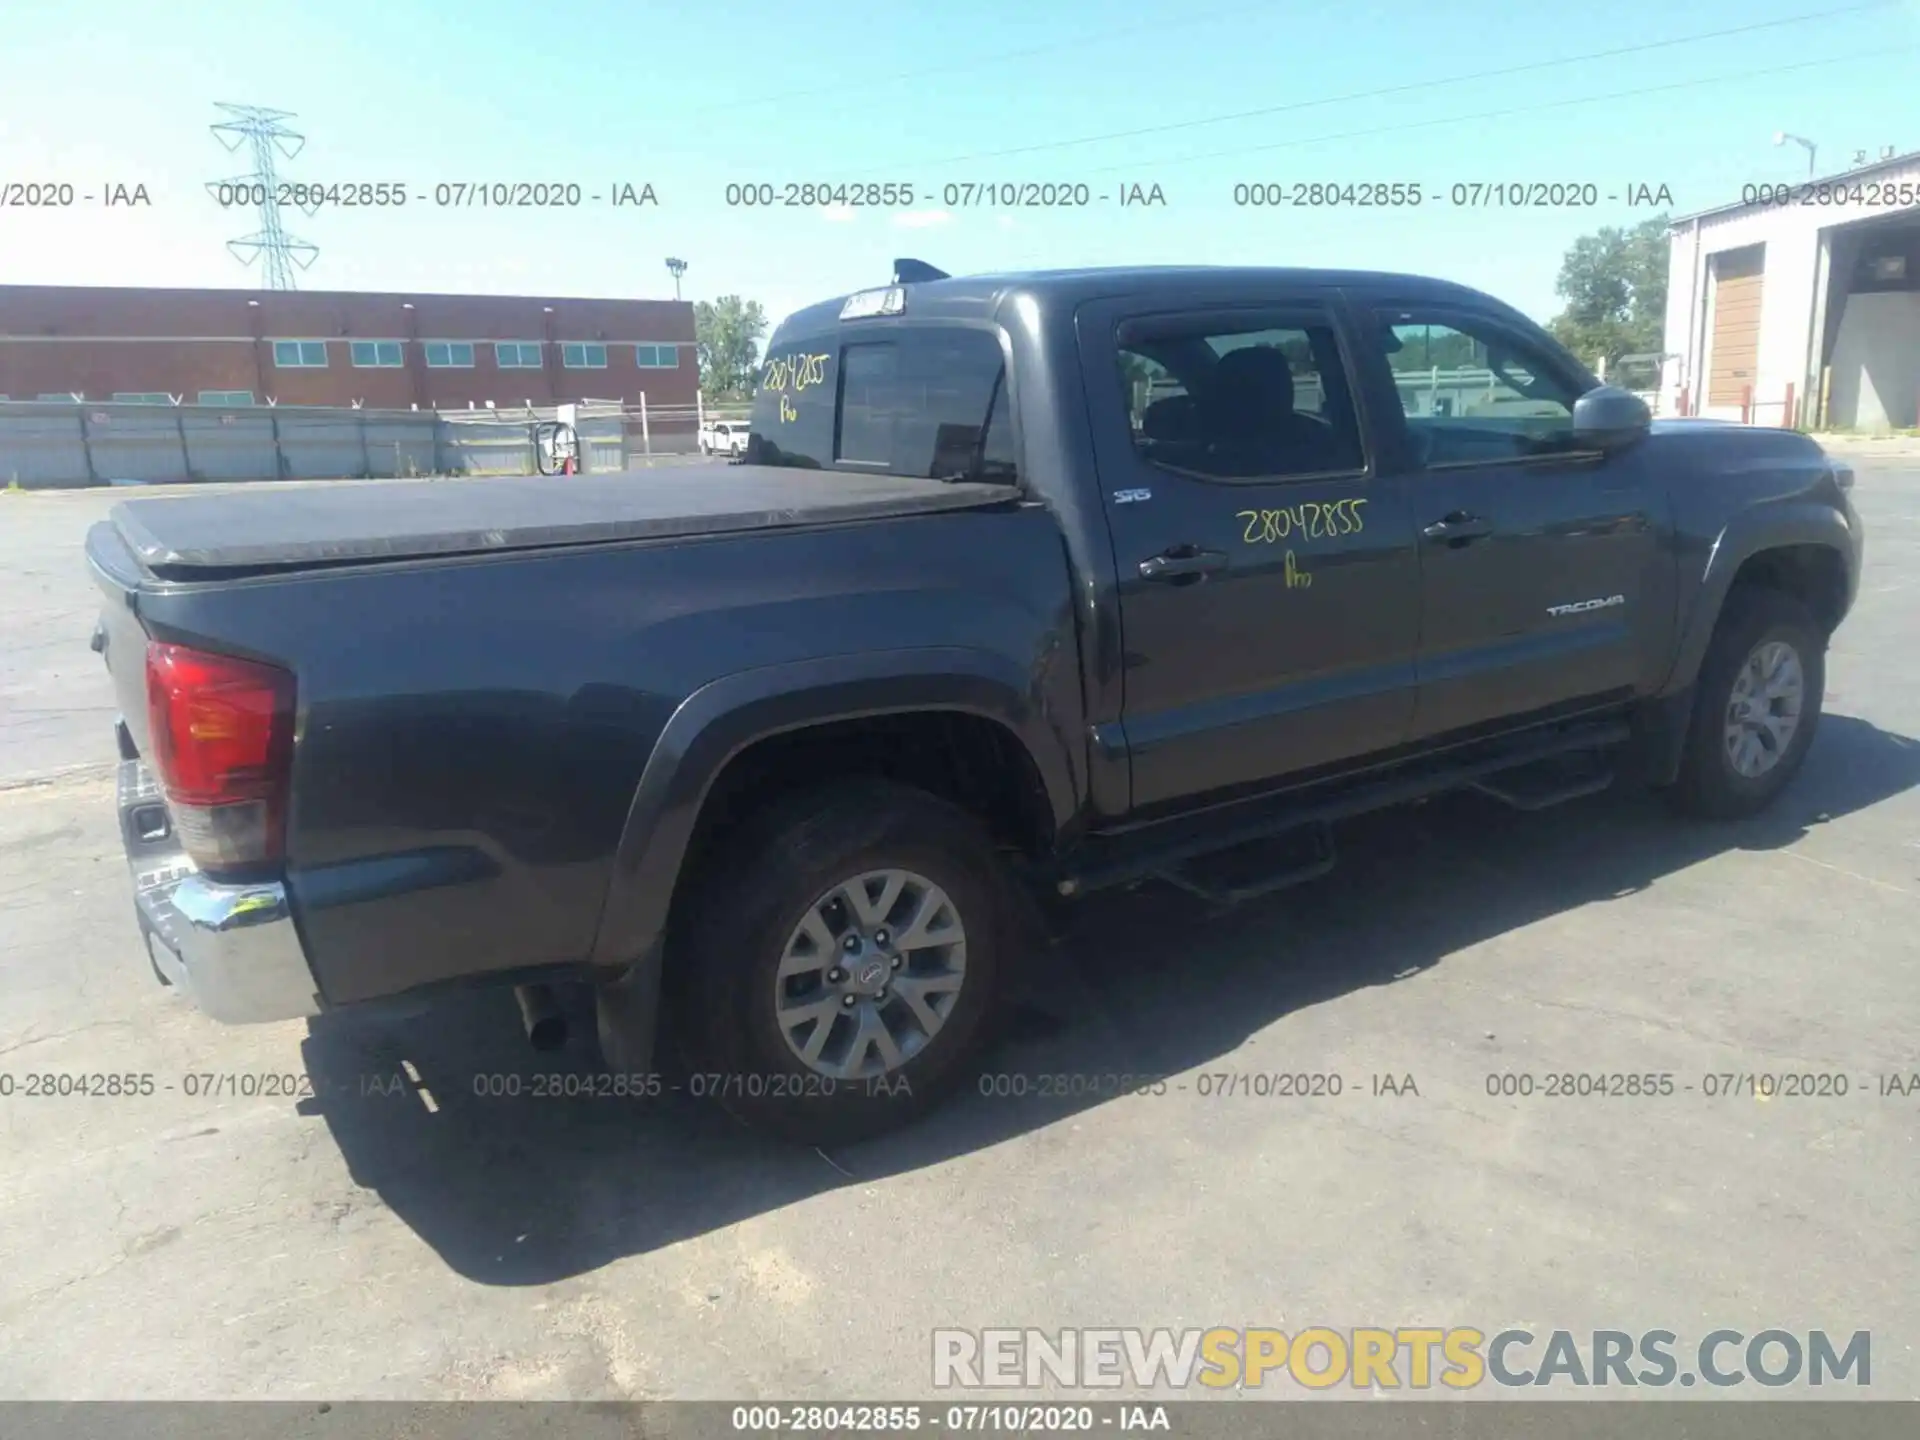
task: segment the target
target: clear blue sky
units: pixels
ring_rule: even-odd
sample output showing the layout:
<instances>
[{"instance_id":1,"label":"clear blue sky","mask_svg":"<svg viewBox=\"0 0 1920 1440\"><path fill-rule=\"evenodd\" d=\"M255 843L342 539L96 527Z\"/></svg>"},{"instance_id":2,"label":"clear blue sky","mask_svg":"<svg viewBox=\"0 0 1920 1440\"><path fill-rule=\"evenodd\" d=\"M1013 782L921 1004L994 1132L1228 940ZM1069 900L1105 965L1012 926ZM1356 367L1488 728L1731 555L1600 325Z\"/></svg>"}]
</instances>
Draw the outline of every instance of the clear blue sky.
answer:
<instances>
[{"instance_id":1,"label":"clear blue sky","mask_svg":"<svg viewBox=\"0 0 1920 1440\"><path fill-rule=\"evenodd\" d=\"M1743 182L1804 176L1805 152L1771 144L1778 129L1816 140L1822 174L1847 167L1856 150L1920 149L1920 0L1494 78L1426 83L1839 9L1839 0L1633 0L1604 6L1356 0L1308 5L1277 0L983 0L952 7L887 0L748 0L670 7L602 0L273 3L9 0L0 118L0 180L145 183L150 210L0 213L0 283L255 285L223 248L253 217L217 209L203 184L246 169L208 134L217 99L291 109L310 140L284 179L402 181L418 193L441 181L651 182L660 207L522 213L407 206L404 211L288 213L287 225L322 248L301 287L670 296L663 256L687 258L686 298L742 293L778 317L814 299L886 280L891 257L911 253L952 271L1145 262L1333 264L1430 272L1490 289L1544 320L1561 254L1580 232L1645 217L1622 203L1575 211L1237 209L1236 181L1595 182L1603 195L1666 184L1678 214L1735 199ZM1160 184L1169 204L1152 211L945 211L937 195L904 214L729 210L727 182L856 179L931 185L975 179Z\"/></svg>"}]
</instances>

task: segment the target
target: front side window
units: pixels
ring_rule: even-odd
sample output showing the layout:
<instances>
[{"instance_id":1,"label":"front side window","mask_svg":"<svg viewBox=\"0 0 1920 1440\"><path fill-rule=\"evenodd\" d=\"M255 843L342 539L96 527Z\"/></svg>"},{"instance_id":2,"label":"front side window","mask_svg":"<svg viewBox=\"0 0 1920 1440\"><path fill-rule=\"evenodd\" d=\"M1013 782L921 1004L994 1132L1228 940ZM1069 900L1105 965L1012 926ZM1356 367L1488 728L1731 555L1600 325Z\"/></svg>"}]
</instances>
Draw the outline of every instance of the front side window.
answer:
<instances>
[{"instance_id":1,"label":"front side window","mask_svg":"<svg viewBox=\"0 0 1920 1440\"><path fill-rule=\"evenodd\" d=\"M397 341L352 341L350 347L352 365L358 368L397 368L403 365L402 344Z\"/></svg>"},{"instance_id":2,"label":"front side window","mask_svg":"<svg viewBox=\"0 0 1920 1440\"><path fill-rule=\"evenodd\" d=\"M1377 336L1387 359L1417 460L1427 466L1504 462L1565 452L1573 448L1573 406L1582 388L1544 348L1492 321L1464 316L1424 316L1416 311L1391 311L1378 316Z\"/></svg>"},{"instance_id":3,"label":"front side window","mask_svg":"<svg viewBox=\"0 0 1920 1440\"><path fill-rule=\"evenodd\" d=\"M562 345L562 360L564 368L581 369L602 369L607 367L607 352L604 344L582 343L569 342Z\"/></svg>"},{"instance_id":4,"label":"front side window","mask_svg":"<svg viewBox=\"0 0 1920 1440\"><path fill-rule=\"evenodd\" d=\"M988 331L951 327L895 328L851 339L838 336L778 344L763 366L751 423L747 460L752 463L855 469L939 479L1014 482L1017 478L1004 357L998 339Z\"/></svg>"},{"instance_id":5,"label":"front side window","mask_svg":"<svg viewBox=\"0 0 1920 1440\"><path fill-rule=\"evenodd\" d=\"M112 397L113 401L121 403L154 404L152 405L171 404L171 396L163 392L115 392Z\"/></svg>"},{"instance_id":6,"label":"front side window","mask_svg":"<svg viewBox=\"0 0 1920 1440\"><path fill-rule=\"evenodd\" d=\"M220 390L202 390L198 393L197 404L208 406L251 406L254 402L252 391Z\"/></svg>"},{"instance_id":7,"label":"front side window","mask_svg":"<svg viewBox=\"0 0 1920 1440\"><path fill-rule=\"evenodd\" d=\"M1268 479L1356 471L1364 466L1364 453L1334 331L1326 324L1277 325L1252 319L1239 324L1217 318L1158 317L1123 324L1119 337L1119 377L1136 452L1149 463L1211 479Z\"/></svg>"},{"instance_id":8,"label":"front side window","mask_svg":"<svg viewBox=\"0 0 1920 1440\"><path fill-rule=\"evenodd\" d=\"M278 340L273 343L274 364L278 368L325 368L328 364L326 343L322 341L308 340Z\"/></svg>"},{"instance_id":9,"label":"front side window","mask_svg":"<svg viewBox=\"0 0 1920 1440\"><path fill-rule=\"evenodd\" d=\"M679 348L677 344L640 344L635 346L636 356L636 364L638 368L679 368L678 356Z\"/></svg>"},{"instance_id":10,"label":"front side window","mask_svg":"<svg viewBox=\"0 0 1920 1440\"><path fill-rule=\"evenodd\" d=\"M501 369L542 369L540 344L536 342L502 342L495 345L497 367Z\"/></svg>"}]
</instances>

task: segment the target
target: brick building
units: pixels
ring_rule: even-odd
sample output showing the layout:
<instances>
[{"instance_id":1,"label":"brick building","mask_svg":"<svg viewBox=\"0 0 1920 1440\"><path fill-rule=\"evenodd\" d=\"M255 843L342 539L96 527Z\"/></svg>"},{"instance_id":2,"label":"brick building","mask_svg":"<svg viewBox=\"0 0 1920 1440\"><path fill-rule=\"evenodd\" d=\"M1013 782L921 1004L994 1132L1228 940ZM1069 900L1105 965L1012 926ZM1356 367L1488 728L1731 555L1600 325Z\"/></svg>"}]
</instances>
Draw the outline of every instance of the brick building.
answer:
<instances>
[{"instance_id":1,"label":"brick building","mask_svg":"<svg viewBox=\"0 0 1920 1440\"><path fill-rule=\"evenodd\" d=\"M260 404L459 409L597 399L636 404L643 391L650 408L694 405L698 381L692 304L676 301L402 294L0 285L0 399L33 400L78 394L86 401L136 400L227 405Z\"/></svg>"}]
</instances>

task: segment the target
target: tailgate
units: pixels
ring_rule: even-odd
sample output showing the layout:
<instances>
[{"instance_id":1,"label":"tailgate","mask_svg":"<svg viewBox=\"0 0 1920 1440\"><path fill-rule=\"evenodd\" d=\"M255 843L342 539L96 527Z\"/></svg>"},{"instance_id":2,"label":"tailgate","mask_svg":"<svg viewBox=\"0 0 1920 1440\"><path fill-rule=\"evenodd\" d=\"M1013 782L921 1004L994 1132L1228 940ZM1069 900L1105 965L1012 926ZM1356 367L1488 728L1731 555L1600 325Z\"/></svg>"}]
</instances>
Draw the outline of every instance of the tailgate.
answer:
<instances>
[{"instance_id":1,"label":"tailgate","mask_svg":"<svg viewBox=\"0 0 1920 1440\"><path fill-rule=\"evenodd\" d=\"M106 663L114 688L121 724L119 728L121 759L148 753L145 659L147 636L138 614L138 594L146 574L111 522L103 521L92 526L87 535L86 554L90 570L103 597L102 612L91 643Z\"/></svg>"}]
</instances>

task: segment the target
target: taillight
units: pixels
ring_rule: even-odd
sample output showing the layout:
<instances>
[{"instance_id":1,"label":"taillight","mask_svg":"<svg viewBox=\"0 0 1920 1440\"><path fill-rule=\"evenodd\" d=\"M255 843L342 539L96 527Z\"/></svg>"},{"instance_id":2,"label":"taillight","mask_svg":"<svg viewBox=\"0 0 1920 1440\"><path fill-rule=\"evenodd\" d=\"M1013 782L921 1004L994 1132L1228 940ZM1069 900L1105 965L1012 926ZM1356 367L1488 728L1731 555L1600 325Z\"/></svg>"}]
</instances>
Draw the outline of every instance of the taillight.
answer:
<instances>
[{"instance_id":1,"label":"taillight","mask_svg":"<svg viewBox=\"0 0 1920 1440\"><path fill-rule=\"evenodd\" d=\"M146 659L146 685L152 759L183 847L203 869L243 868L278 863L283 856L294 715L294 678L276 666L150 641Z\"/></svg>"}]
</instances>

